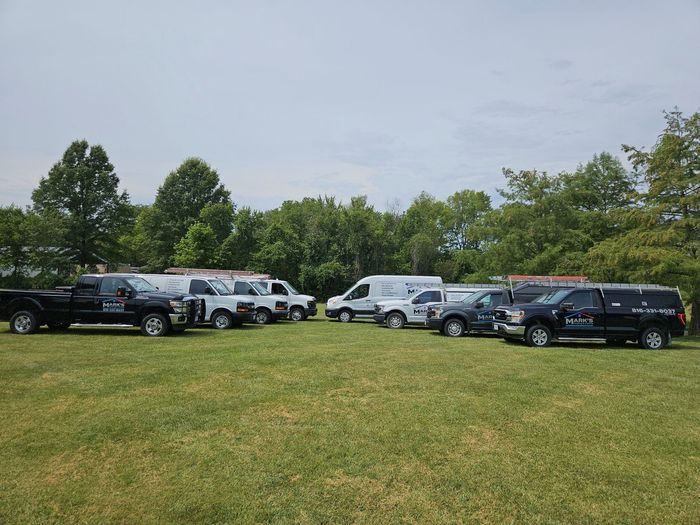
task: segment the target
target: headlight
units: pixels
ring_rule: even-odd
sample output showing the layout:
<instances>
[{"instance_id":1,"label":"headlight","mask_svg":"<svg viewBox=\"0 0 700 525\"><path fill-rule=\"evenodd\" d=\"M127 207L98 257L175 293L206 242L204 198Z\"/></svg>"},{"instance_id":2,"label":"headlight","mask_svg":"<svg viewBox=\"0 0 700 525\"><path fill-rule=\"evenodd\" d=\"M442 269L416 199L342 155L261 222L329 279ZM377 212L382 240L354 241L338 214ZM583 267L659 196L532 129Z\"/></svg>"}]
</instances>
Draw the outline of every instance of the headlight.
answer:
<instances>
[{"instance_id":1,"label":"headlight","mask_svg":"<svg viewBox=\"0 0 700 525\"><path fill-rule=\"evenodd\" d=\"M277 301L275 305L275 309L278 310L286 310L287 308L288 303L280 301Z\"/></svg>"},{"instance_id":2,"label":"headlight","mask_svg":"<svg viewBox=\"0 0 700 525\"><path fill-rule=\"evenodd\" d=\"M237 304L236 311L239 312L249 312L250 310L250 303L238 302Z\"/></svg>"},{"instance_id":3,"label":"headlight","mask_svg":"<svg viewBox=\"0 0 700 525\"><path fill-rule=\"evenodd\" d=\"M511 322L520 322L523 318L525 314L525 312L521 310L512 310L507 312L507 320Z\"/></svg>"},{"instance_id":4,"label":"headlight","mask_svg":"<svg viewBox=\"0 0 700 525\"><path fill-rule=\"evenodd\" d=\"M172 310L177 313L187 313L188 308L187 303L186 301L179 301L171 300L170 302L169 300L169 305Z\"/></svg>"}]
</instances>

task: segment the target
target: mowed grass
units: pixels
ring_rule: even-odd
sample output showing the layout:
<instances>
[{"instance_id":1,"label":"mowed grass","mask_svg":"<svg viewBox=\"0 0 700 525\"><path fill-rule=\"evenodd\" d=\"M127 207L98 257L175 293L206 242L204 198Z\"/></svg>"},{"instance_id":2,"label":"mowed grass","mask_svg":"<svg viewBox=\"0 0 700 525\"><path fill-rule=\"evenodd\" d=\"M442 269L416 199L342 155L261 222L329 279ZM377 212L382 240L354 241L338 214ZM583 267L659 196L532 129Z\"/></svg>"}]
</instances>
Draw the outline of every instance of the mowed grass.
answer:
<instances>
[{"instance_id":1,"label":"mowed grass","mask_svg":"<svg viewBox=\"0 0 700 525\"><path fill-rule=\"evenodd\" d=\"M201 328L163 339L142 338L136 329L74 328L62 335L43 330L29 337L10 335L5 322L0 330L0 522L182 523L186 522L415 523L503 522L524 523L698 523L700 519L700 338L676 339L673 348L657 352L592 345L564 345L537 350L491 337L446 338L419 327L395 332L366 321L347 324L326 321L322 314L313 321L219 331Z\"/></svg>"}]
</instances>

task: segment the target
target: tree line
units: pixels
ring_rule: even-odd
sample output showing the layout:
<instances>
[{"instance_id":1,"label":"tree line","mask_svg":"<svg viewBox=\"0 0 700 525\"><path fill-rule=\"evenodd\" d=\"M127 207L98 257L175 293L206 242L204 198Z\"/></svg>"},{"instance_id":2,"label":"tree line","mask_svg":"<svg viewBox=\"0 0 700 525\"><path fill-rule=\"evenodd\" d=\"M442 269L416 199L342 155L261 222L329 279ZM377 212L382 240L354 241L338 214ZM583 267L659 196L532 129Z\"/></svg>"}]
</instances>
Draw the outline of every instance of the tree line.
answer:
<instances>
[{"instance_id":1,"label":"tree line","mask_svg":"<svg viewBox=\"0 0 700 525\"><path fill-rule=\"evenodd\" d=\"M447 282L485 282L492 274L586 275L595 280L610 282L652 282L680 287L685 301L700 313L700 112L687 117L677 110L665 113L665 127L650 150L623 144L631 170L612 154L603 151L571 172L551 174L536 169L522 170L504 169L505 187L498 190L498 206L486 192L464 189L441 201L425 191L414 198L406 210L376 210L363 195L344 203L331 196L307 197L263 212L235 204L215 169L199 158L188 158L165 178L151 205L132 205L128 193L119 189L119 179L103 147L82 140L73 142L32 193L32 206L23 208L13 205L0 208L0 268L3 272L2 285L46 287L64 283L97 263L127 263L155 273L172 266L254 270L290 280L306 292L324 298L342 291L363 275L384 273L439 275ZM700 316L694 316L691 329L700 334Z\"/></svg>"}]
</instances>

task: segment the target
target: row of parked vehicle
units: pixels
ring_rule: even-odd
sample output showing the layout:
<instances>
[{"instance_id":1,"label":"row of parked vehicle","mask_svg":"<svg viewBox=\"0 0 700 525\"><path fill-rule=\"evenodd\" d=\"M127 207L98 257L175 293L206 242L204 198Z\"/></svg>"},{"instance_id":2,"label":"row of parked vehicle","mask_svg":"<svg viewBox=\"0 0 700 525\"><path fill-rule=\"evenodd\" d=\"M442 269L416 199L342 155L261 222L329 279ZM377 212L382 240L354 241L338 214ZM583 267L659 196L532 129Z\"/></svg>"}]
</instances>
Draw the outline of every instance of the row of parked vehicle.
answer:
<instances>
[{"instance_id":1,"label":"row of parked vehicle","mask_svg":"<svg viewBox=\"0 0 700 525\"><path fill-rule=\"evenodd\" d=\"M553 341L603 341L609 344L623 344L628 341L637 342L642 348L659 349L671 344L672 338L686 334L686 315L679 289L651 284L598 283L549 280L535 280L500 286L495 284L473 285L443 284L439 277L421 276L370 276L359 281L344 294L329 299L325 315L347 323L358 317L370 317L392 329L400 329L409 324L425 325L451 337L482 333L496 334L508 339L525 341L529 346L546 347Z\"/></svg>"},{"instance_id":2,"label":"row of parked vehicle","mask_svg":"<svg viewBox=\"0 0 700 525\"><path fill-rule=\"evenodd\" d=\"M170 332L179 332L197 324L208 323L218 329L227 329L243 323L267 324L282 319L301 321L317 314L317 305L314 297L299 293L291 284L283 280L256 280L232 277L222 278L199 275L141 274L87 274L81 276L75 286L58 288L54 290L0 290L0 319L9 320L11 330L18 334L32 334L43 324L54 330L66 329L72 324L128 325L140 326L142 334L149 336L163 336Z\"/></svg>"}]
</instances>

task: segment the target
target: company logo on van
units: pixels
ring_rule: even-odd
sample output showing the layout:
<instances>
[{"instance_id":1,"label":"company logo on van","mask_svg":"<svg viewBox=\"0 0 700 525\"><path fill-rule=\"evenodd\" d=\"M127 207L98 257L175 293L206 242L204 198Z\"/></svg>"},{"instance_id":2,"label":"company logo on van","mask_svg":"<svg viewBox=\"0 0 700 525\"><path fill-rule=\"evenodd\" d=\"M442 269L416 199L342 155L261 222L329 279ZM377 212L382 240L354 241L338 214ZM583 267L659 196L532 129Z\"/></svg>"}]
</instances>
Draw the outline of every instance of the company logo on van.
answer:
<instances>
[{"instance_id":1,"label":"company logo on van","mask_svg":"<svg viewBox=\"0 0 700 525\"><path fill-rule=\"evenodd\" d=\"M594 316L590 314L583 312L579 312L577 313L571 314L565 317L565 324L568 326L592 326L594 321Z\"/></svg>"}]
</instances>

